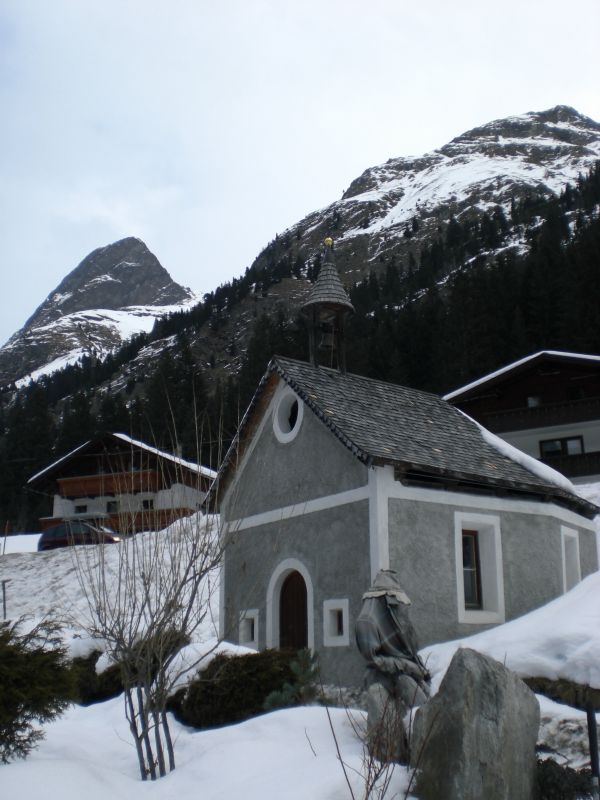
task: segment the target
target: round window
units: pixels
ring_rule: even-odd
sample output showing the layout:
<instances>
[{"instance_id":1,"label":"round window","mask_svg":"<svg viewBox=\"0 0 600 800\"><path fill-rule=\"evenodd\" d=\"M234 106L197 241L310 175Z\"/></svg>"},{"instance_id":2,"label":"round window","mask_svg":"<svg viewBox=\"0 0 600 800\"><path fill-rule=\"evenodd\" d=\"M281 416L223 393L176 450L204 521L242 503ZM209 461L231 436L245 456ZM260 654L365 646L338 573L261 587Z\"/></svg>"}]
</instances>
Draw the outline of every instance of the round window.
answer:
<instances>
[{"instance_id":1,"label":"round window","mask_svg":"<svg viewBox=\"0 0 600 800\"><path fill-rule=\"evenodd\" d=\"M288 390L280 398L275 409L273 420L273 425L275 434L278 440L283 443L289 442L297 435L302 421L303 409L303 405L294 392Z\"/></svg>"}]
</instances>

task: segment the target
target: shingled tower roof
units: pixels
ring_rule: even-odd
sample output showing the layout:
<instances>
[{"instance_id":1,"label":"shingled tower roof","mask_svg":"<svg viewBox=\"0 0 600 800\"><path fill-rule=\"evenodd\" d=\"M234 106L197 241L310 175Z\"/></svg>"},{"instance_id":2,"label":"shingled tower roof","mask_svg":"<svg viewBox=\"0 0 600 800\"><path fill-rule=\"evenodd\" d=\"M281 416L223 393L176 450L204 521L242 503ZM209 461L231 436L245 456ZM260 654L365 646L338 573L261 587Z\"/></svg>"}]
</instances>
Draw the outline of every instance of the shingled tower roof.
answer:
<instances>
[{"instance_id":1,"label":"shingled tower roof","mask_svg":"<svg viewBox=\"0 0 600 800\"><path fill-rule=\"evenodd\" d=\"M345 289L342 284L333 257L332 239L326 239L322 265L317 279L306 302L302 306L302 310L306 312L311 306L320 305L341 307L353 313L354 308Z\"/></svg>"},{"instance_id":2,"label":"shingled tower roof","mask_svg":"<svg viewBox=\"0 0 600 800\"><path fill-rule=\"evenodd\" d=\"M317 366L320 359L330 367L337 366L340 371L345 372L345 330L346 318L354 312L354 308L340 280L333 257L333 240L329 237L324 240L324 248L322 262L318 277L307 300L301 308L308 320L310 362Z\"/></svg>"}]
</instances>

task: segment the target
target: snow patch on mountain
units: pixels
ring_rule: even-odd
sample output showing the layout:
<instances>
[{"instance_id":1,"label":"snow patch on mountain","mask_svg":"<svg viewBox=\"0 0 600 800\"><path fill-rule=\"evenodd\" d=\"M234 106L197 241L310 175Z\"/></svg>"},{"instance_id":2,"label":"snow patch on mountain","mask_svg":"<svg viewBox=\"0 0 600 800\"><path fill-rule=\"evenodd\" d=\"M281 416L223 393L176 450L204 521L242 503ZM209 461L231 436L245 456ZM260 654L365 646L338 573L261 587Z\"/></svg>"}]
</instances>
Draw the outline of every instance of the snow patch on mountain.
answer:
<instances>
[{"instance_id":1,"label":"snow patch on mountain","mask_svg":"<svg viewBox=\"0 0 600 800\"><path fill-rule=\"evenodd\" d=\"M475 191L488 190L491 198L478 203L479 209L488 210L500 204L507 210L510 205L511 188L515 183L556 193L560 192L568 182L574 182L580 173L600 158L600 137L588 146L589 153L584 159L569 150L562 156L557 153L559 145L553 138L521 139L499 137L492 154L477 148L452 157L440 152L430 153L428 166L417 166L415 172L407 172L411 167L411 160L403 160L401 174L392 178L388 170L374 169L372 173L377 187L341 200L337 205L342 209L361 204L380 204L380 208L372 210L375 217L368 226L356 226L344 232L342 239L349 239L359 235L380 233L406 223L423 212L447 203L459 204L469 201ZM517 143L522 152L519 157L496 151ZM532 148L547 150L543 159L539 153L533 157ZM423 158L413 161L422 164ZM551 164L546 157L551 157Z\"/></svg>"},{"instance_id":2,"label":"snow patch on mountain","mask_svg":"<svg viewBox=\"0 0 600 800\"><path fill-rule=\"evenodd\" d=\"M30 329L27 336L34 339L40 339L47 335L62 336L65 344L69 343L70 347L64 354L19 379L16 383L17 389L66 367L77 363L85 356L103 357L135 335L141 333L150 333L156 321L168 314L187 310L199 302L199 297L195 296L186 302L169 306L134 306L122 309L100 309L81 311L66 315L49 324ZM10 341L4 348L8 352L11 348ZM105 342L112 342L112 346L106 346ZM18 341L14 346L21 346Z\"/></svg>"},{"instance_id":3,"label":"snow patch on mountain","mask_svg":"<svg viewBox=\"0 0 600 800\"><path fill-rule=\"evenodd\" d=\"M508 213L512 198L528 192L545 196L558 193L592 167L600 157L600 125L565 105L543 112L533 112L495 121L462 134L443 147L424 155L391 159L384 164L370 168L354 181L339 201L310 215L291 229L290 233L299 228L307 236L337 215L338 220L334 227L336 241L342 246L359 237L371 237L370 250L377 250L382 239L388 243L402 235L404 226L415 218L459 216L474 209L489 211L499 205Z\"/></svg>"}]
</instances>

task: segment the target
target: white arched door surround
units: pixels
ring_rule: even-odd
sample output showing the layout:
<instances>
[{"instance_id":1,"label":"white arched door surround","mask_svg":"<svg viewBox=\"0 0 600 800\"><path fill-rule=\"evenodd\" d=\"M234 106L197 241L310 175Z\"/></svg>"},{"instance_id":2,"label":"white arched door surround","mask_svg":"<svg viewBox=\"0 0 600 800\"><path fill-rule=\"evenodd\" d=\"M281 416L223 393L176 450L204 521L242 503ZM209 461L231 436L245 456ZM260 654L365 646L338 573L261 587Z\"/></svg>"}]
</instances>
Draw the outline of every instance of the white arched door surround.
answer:
<instances>
[{"instance_id":1,"label":"white arched door surround","mask_svg":"<svg viewBox=\"0 0 600 800\"><path fill-rule=\"evenodd\" d=\"M266 644L268 648L277 648L280 644L280 596L282 586L285 580L292 572L297 571L303 578L306 586L307 598L307 640L309 649L314 650L314 593L312 581L305 565L297 559L289 558L282 561L275 569L268 584L266 602Z\"/></svg>"}]
</instances>

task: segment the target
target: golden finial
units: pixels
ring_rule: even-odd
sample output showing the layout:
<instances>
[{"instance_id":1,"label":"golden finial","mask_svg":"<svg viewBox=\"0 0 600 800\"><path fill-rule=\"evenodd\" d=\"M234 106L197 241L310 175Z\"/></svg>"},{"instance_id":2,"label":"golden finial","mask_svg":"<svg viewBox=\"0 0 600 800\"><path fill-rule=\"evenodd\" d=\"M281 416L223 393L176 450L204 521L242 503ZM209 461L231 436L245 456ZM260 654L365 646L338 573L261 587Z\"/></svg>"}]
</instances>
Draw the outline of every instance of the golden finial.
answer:
<instances>
[{"instance_id":1,"label":"golden finial","mask_svg":"<svg viewBox=\"0 0 600 800\"><path fill-rule=\"evenodd\" d=\"M324 240L324 245L327 247L332 247L333 245L333 239L330 237L326 237Z\"/></svg>"}]
</instances>

